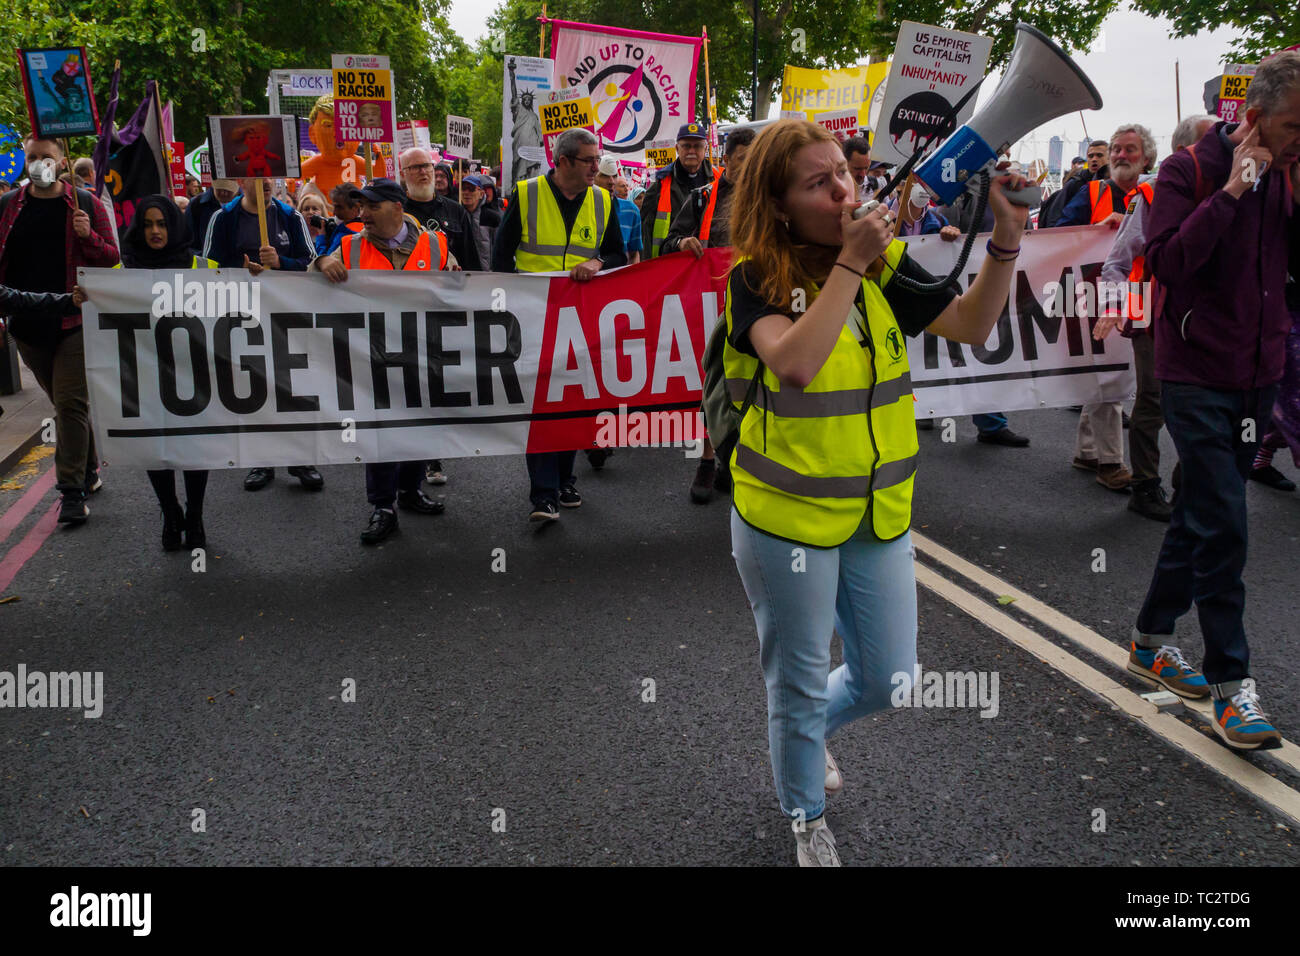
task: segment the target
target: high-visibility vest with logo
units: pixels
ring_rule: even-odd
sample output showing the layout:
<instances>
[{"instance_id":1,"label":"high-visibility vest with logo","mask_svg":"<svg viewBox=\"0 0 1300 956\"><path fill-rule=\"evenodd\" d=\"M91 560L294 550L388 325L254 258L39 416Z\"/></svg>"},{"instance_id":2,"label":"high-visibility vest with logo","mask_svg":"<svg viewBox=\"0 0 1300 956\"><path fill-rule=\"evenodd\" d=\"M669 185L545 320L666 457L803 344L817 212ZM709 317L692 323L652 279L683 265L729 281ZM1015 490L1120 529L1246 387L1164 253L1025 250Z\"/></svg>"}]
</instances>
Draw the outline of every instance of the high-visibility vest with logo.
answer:
<instances>
[{"instance_id":1,"label":"high-visibility vest with logo","mask_svg":"<svg viewBox=\"0 0 1300 956\"><path fill-rule=\"evenodd\" d=\"M1143 282L1148 278L1145 274L1145 256L1140 254L1134 258L1129 275L1129 291L1127 303L1127 316L1130 321L1144 321L1153 318L1145 314L1141 290ZM1135 203L1139 192L1146 201L1149 210L1153 203L1154 191L1152 183L1148 181L1139 183L1126 197L1126 208L1132 209L1130 204Z\"/></svg>"},{"instance_id":2,"label":"high-visibility vest with logo","mask_svg":"<svg viewBox=\"0 0 1300 956\"><path fill-rule=\"evenodd\" d=\"M588 187L571 230L566 230L565 223L551 186L543 176L516 183L522 235L514 258L518 272L553 272L566 271L598 255L608 221L611 198L606 190L597 186Z\"/></svg>"},{"instance_id":3,"label":"high-visibility vest with logo","mask_svg":"<svg viewBox=\"0 0 1300 956\"><path fill-rule=\"evenodd\" d=\"M720 167L715 170L712 186L710 187L709 197L703 215L701 223L699 238L702 243L707 245L714 215L719 191L719 184L724 170Z\"/></svg>"},{"instance_id":4,"label":"high-visibility vest with logo","mask_svg":"<svg viewBox=\"0 0 1300 956\"><path fill-rule=\"evenodd\" d=\"M403 271L437 271L446 269L448 259L448 247L446 238L441 231L425 231L420 233L414 248L403 266ZM342 257L349 269L364 269L393 270L392 262L370 242L361 236L349 235L343 239L340 249ZM435 265L432 241L436 235L438 246L437 260Z\"/></svg>"},{"instance_id":5,"label":"high-visibility vest with logo","mask_svg":"<svg viewBox=\"0 0 1300 956\"><path fill-rule=\"evenodd\" d=\"M190 269L217 269L218 265L215 260L208 258L192 255ZM113 268L123 268L123 264L119 261Z\"/></svg>"},{"instance_id":6,"label":"high-visibility vest with logo","mask_svg":"<svg viewBox=\"0 0 1300 956\"><path fill-rule=\"evenodd\" d=\"M869 510L872 530L881 541L900 537L910 526L914 476L919 451L906 342L884 294L905 251L905 243L895 239L884 253L886 267L879 279L864 279L856 302L866 333L863 342L845 325L825 363L805 389L783 384L770 369L763 368L762 386L741 423L739 439L731 461L734 505L745 522L771 535L817 547L836 547L853 537ZM739 408L758 367L758 360L731 347L732 316L730 296L725 307L729 341L724 349L724 369L732 402Z\"/></svg>"},{"instance_id":7,"label":"high-visibility vest with logo","mask_svg":"<svg viewBox=\"0 0 1300 956\"><path fill-rule=\"evenodd\" d=\"M1089 183L1089 194L1091 210L1090 224L1095 224L1103 221L1114 213L1113 198L1109 205L1102 202L1103 197L1110 198L1113 192L1117 192L1110 180L1094 180Z\"/></svg>"}]
</instances>

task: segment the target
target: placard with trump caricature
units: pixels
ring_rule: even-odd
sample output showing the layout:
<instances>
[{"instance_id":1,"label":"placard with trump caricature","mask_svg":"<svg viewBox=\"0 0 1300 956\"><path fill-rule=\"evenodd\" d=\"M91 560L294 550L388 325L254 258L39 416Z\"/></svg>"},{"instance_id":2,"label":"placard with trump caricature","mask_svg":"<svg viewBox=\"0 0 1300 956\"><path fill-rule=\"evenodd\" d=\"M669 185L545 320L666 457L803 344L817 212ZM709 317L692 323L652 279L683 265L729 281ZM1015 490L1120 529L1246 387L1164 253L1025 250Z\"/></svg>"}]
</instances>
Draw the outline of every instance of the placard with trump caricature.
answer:
<instances>
[{"instance_id":1,"label":"placard with trump caricature","mask_svg":"<svg viewBox=\"0 0 1300 956\"><path fill-rule=\"evenodd\" d=\"M211 163L215 179L263 178L301 178L296 118L291 115L208 116L211 147Z\"/></svg>"}]
</instances>

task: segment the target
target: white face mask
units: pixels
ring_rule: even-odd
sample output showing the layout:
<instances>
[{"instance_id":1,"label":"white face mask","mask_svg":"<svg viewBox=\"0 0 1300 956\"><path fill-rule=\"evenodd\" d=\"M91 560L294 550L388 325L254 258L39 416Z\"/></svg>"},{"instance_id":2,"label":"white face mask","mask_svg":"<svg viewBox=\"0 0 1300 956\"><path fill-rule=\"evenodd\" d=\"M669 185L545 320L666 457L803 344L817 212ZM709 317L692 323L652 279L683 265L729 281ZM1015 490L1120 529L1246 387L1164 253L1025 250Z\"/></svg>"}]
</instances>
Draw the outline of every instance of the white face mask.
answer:
<instances>
[{"instance_id":1,"label":"white face mask","mask_svg":"<svg viewBox=\"0 0 1300 956\"><path fill-rule=\"evenodd\" d=\"M39 187L47 187L53 184L57 178L56 162L51 159L37 159L29 162L27 167L28 175L33 184Z\"/></svg>"}]
</instances>

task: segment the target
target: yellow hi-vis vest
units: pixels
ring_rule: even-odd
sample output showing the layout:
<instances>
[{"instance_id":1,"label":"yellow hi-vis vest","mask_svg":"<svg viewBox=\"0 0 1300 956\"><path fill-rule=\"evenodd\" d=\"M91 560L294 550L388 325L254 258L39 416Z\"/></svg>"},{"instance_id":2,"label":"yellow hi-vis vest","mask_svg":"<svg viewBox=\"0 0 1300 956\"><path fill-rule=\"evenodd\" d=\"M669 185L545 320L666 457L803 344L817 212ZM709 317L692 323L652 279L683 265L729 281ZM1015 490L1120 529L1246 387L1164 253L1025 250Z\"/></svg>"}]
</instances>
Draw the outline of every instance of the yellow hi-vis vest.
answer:
<instances>
[{"instance_id":1,"label":"yellow hi-vis vest","mask_svg":"<svg viewBox=\"0 0 1300 956\"><path fill-rule=\"evenodd\" d=\"M566 271L583 262L597 256L603 240L611 205L610 194L599 186L588 187L572 229L566 232L565 223L551 187L544 176L516 183L521 224L521 236L515 258L518 272L551 272Z\"/></svg>"},{"instance_id":2,"label":"yellow hi-vis vest","mask_svg":"<svg viewBox=\"0 0 1300 956\"><path fill-rule=\"evenodd\" d=\"M864 279L856 302L866 324L865 342L844 326L826 362L805 389L783 384L766 366L755 400L744 416L731 463L734 505L745 522L773 536L817 547L837 547L852 538L870 509L871 529L881 541L900 537L910 526L914 475L919 451L906 342L882 290L892 281L906 245L895 239L884 253L886 267L880 279ZM723 361L730 396L738 409L758 367L758 360L731 347L732 314L730 296L726 305L728 338Z\"/></svg>"},{"instance_id":3,"label":"yellow hi-vis vest","mask_svg":"<svg viewBox=\"0 0 1300 956\"><path fill-rule=\"evenodd\" d=\"M214 269L218 268L217 264L215 260L194 255L191 262L190 269ZM122 268L122 263L120 262L113 266L113 268Z\"/></svg>"}]
</instances>

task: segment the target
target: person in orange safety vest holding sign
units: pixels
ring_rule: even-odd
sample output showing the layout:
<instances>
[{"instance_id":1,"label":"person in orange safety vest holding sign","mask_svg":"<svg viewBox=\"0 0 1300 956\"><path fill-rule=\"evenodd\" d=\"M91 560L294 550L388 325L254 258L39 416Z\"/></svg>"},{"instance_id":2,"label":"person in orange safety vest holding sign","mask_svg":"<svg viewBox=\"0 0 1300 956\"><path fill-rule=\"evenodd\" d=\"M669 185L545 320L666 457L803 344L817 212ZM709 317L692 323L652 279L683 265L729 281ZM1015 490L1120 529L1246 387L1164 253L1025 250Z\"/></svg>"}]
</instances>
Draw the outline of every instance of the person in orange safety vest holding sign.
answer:
<instances>
[{"instance_id":1,"label":"person in orange safety vest holding sign","mask_svg":"<svg viewBox=\"0 0 1300 956\"><path fill-rule=\"evenodd\" d=\"M663 254L684 250L692 251L697 258L703 256L705 247L725 247L730 245L730 201L742 166L744 154L753 142L756 132L752 127L740 127L730 131L726 137L724 157L725 168L716 169L711 183L693 190L673 219L661 249ZM714 488L725 493L730 489L730 480L725 471L717 466L713 446L706 436L700 462L690 488L691 500L703 504L711 500Z\"/></svg>"},{"instance_id":2,"label":"person in orange safety vest holding sign","mask_svg":"<svg viewBox=\"0 0 1300 956\"><path fill-rule=\"evenodd\" d=\"M364 269L415 271L436 271L460 268L448 250L446 237L439 231L426 231L403 211L404 192L396 182L383 178L375 180L359 191L364 229L361 233L346 235L337 251L314 260L313 267L333 282L346 281L349 270ZM428 498L419 487L424 471L424 461L374 462L365 464L367 499L373 510L368 526L360 535L363 544L377 544L398 529L394 505L419 514L441 514L445 509L445 501Z\"/></svg>"}]
</instances>

